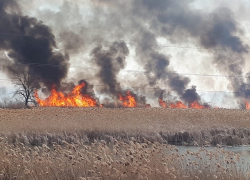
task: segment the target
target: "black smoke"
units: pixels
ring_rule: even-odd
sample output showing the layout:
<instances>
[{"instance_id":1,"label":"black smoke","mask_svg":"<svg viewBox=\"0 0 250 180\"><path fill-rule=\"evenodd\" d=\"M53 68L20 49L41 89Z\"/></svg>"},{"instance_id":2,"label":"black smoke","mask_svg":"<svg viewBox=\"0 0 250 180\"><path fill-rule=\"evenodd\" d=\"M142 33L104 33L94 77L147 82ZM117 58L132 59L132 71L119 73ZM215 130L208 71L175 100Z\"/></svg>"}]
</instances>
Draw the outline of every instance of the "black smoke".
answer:
<instances>
[{"instance_id":1,"label":"black smoke","mask_svg":"<svg viewBox=\"0 0 250 180\"><path fill-rule=\"evenodd\" d=\"M62 79L66 77L68 70L68 57L55 50L57 48L55 38L50 28L35 18L22 15L19 6L15 0L0 0L0 49L7 51L9 57L12 61L12 63L6 62L7 66L3 70L7 72L10 76L16 76L13 73L13 69L18 73L18 66L23 65L27 66L29 68L28 73L38 76L43 84L50 88L53 84L59 86Z\"/></svg>"},{"instance_id":2,"label":"black smoke","mask_svg":"<svg viewBox=\"0 0 250 180\"><path fill-rule=\"evenodd\" d=\"M96 96L95 95L94 89L94 85L90 84L90 83L83 79L78 82L78 83L80 86L83 82L85 85L80 91L81 94L84 95L90 95L92 97Z\"/></svg>"},{"instance_id":3,"label":"black smoke","mask_svg":"<svg viewBox=\"0 0 250 180\"><path fill-rule=\"evenodd\" d=\"M238 78L228 78L234 91L244 93L236 93L236 96L240 95L241 97L245 92L246 97L249 91L246 85L243 76L242 68L246 62L243 57L248 51L248 46L244 45L243 40L236 34L243 34L243 31L239 27L238 23L233 13L227 8L218 8L211 12L207 13L197 10L191 8L192 1L184 0L170 1L172 0L157 0L153 1L147 0L140 0L135 3L135 8L141 7L141 9L147 9L135 14L137 14L138 18L142 18L142 14L151 14L156 18L151 18L149 22L153 31L158 33L167 38L174 43L186 41L191 37L196 40L201 46L214 55L214 65L225 74L232 76L238 76Z\"/></svg>"},{"instance_id":4,"label":"black smoke","mask_svg":"<svg viewBox=\"0 0 250 180\"><path fill-rule=\"evenodd\" d=\"M244 56L248 51L248 46L244 45L243 40L238 34L245 35L240 27L234 14L227 8L219 8L209 12L197 9L192 6L193 0L138 0L118 1L114 2L110 0L95 0L91 7L93 15L93 19L91 19L85 24L80 21L76 21L70 28L64 28L67 26L60 22L66 22L67 12L75 12L70 8L72 3L67 3L67 8L63 8L56 18L50 17L56 26L62 24L62 27L58 26L57 30L61 28L61 32L59 36L65 39L63 45L66 52L73 54L80 51L83 43L87 47L85 39L89 40L89 46L92 50L92 40L102 40L112 42L119 40L123 40L127 42L131 42L131 47L134 48L136 56L135 61L144 68L149 88L154 88L163 84L174 92L178 94L181 99L189 103L192 101L200 100L195 88L188 88L192 83L189 78L177 73L169 67L172 60L167 48L163 52L161 47L157 45L157 37L163 37L173 44L186 43L190 41L213 55L213 64L222 74L226 74L234 91L241 92L236 94L237 97L249 96L250 92L249 83L243 77L243 73L242 68L245 64ZM121 69L125 68L125 59L129 52L126 44L118 41L109 47L99 46L93 49L91 55L93 60L100 68L98 77L104 85L102 92L112 94L119 92L120 86L116 77ZM0 27L7 27L7 31L12 30L8 26L14 25L15 32L10 33L22 33L25 35L35 34L34 41L46 41L49 51L41 55L50 54L42 59L49 59L46 57L54 57L55 52L52 49L56 48L54 36L49 28L38 21L28 17L20 15L19 9L14 0L6 1L0 0L1 6L1 24L7 24ZM16 62L15 58L17 56L19 60L17 62L27 62L18 56L30 57L31 55L24 55L13 47L15 43L27 38L21 37L5 36L6 40L1 36L0 49L7 49L11 58ZM66 72L67 59L61 54L61 60L54 60L62 63L62 72ZM59 82L67 73L63 73L56 78L51 82ZM42 33L32 31L34 27L42 27L45 29ZM134 84L139 84L143 82L139 77ZM35 70L46 80L47 76ZM42 40L46 33L46 37L52 37L48 40ZM52 63L54 61L45 60L46 63ZM89 29L86 32L78 29ZM27 19L25 24L21 19ZM18 27L24 24L24 28ZM17 43L18 48L21 43ZM184 62L189 59L183 59ZM35 66L31 68L36 70ZM17 18L9 18L13 16Z\"/></svg>"},{"instance_id":5,"label":"black smoke","mask_svg":"<svg viewBox=\"0 0 250 180\"><path fill-rule=\"evenodd\" d=\"M102 46L99 46L93 49L91 54L93 58L96 63L100 68L100 70L97 76L99 77L104 86L102 89L102 92L111 94L116 96L118 91L120 90L120 86L116 78L117 75L121 69L125 68L125 60L128 54L129 54L129 50L126 44L122 41L118 42L114 42L106 51Z\"/></svg>"},{"instance_id":6,"label":"black smoke","mask_svg":"<svg viewBox=\"0 0 250 180\"><path fill-rule=\"evenodd\" d=\"M159 47L155 45L157 44L157 43L155 35L151 32L145 31L145 30L136 36L135 40L138 44L137 49L137 53L140 58L141 59L137 61L143 65L144 65L145 72L145 76L146 76L148 80L148 84L152 87L154 87L161 81L166 84L169 88L170 89L178 94L181 99L187 102L189 102L187 99L186 95L184 95L185 92L189 90L190 89L186 89L191 81L188 77L185 77L172 70L168 67L170 64L170 56L168 56L162 53L158 52ZM162 99L161 97L163 94L159 97L159 88L160 87L156 88L155 93L154 93L157 97ZM192 99L195 101L199 101L200 99L199 95L197 93L196 99ZM163 91L162 88L160 91L164 92Z\"/></svg>"},{"instance_id":7,"label":"black smoke","mask_svg":"<svg viewBox=\"0 0 250 180\"><path fill-rule=\"evenodd\" d=\"M196 91L196 87L194 86L190 89L185 90L185 91L182 96L182 99L184 99L186 103L190 104L196 101L199 101L200 99L200 97Z\"/></svg>"},{"instance_id":8,"label":"black smoke","mask_svg":"<svg viewBox=\"0 0 250 180\"><path fill-rule=\"evenodd\" d=\"M157 52L153 52L149 54L151 55L150 56L148 61L144 68L145 68L146 72L147 73L145 73L148 79L149 83L150 86L154 86L157 82L159 79L166 78L167 74L166 73L166 69L169 64L169 58L164 55Z\"/></svg>"},{"instance_id":9,"label":"black smoke","mask_svg":"<svg viewBox=\"0 0 250 180\"><path fill-rule=\"evenodd\" d=\"M156 89L155 87L154 96L155 96L163 100L164 97L164 93L166 93L166 91L161 89L162 88L158 87Z\"/></svg>"}]
</instances>

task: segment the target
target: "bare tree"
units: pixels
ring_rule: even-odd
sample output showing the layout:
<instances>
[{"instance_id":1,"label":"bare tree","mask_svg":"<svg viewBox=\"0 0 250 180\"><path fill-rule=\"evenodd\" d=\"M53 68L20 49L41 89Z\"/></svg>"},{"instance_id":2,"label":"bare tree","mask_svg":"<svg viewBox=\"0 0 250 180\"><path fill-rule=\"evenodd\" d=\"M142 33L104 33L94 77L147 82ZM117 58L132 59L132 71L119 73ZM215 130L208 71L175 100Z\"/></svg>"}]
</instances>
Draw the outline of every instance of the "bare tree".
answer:
<instances>
[{"instance_id":1,"label":"bare tree","mask_svg":"<svg viewBox=\"0 0 250 180\"><path fill-rule=\"evenodd\" d=\"M14 92L14 96L18 96L21 97L21 98L27 108L30 105L28 104L33 103L35 106L37 103L34 96L35 90L40 87L39 84L38 77L31 75L34 73L29 73L29 69L28 71L27 68L22 68L22 70L19 69L18 72L15 72L15 76L13 80L14 84L17 88L18 89Z\"/></svg>"}]
</instances>

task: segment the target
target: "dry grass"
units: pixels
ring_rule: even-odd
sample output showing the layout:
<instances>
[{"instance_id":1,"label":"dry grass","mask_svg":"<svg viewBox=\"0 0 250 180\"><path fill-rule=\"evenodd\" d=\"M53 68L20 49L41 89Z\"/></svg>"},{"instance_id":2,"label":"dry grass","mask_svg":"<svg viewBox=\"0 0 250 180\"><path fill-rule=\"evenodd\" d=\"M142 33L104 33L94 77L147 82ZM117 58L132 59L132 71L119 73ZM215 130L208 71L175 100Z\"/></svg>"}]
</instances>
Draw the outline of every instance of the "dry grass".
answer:
<instances>
[{"instance_id":1,"label":"dry grass","mask_svg":"<svg viewBox=\"0 0 250 180\"><path fill-rule=\"evenodd\" d=\"M245 128L250 128L250 111L242 110L226 110L222 109L200 110L192 110L153 108L121 109L93 108L34 108L32 109L0 109L0 180L62 179L68 180L72 179L87 180L101 179L113 180L122 179L126 180L143 179L169 179L189 180L198 179L208 180L215 179L238 180L249 179L249 164L239 169L243 163L238 155L221 149L210 152L202 148L197 152L188 151L184 154L179 153L175 146L165 144L163 132L184 132L181 137L186 137L184 131L205 131L210 129L230 127L237 128L243 128L242 133L237 135L249 140L250 131ZM210 134L220 135L227 132L223 130L213 130ZM238 134L233 130L229 129L229 134ZM229 135L232 141L236 141L233 136ZM210 138L211 142L217 139ZM174 134L174 138L180 138ZM206 134L201 135L207 138Z\"/></svg>"},{"instance_id":2,"label":"dry grass","mask_svg":"<svg viewBox=\"0 0 250 180\"><path fill-rule=\"evenodd\" d=\"M35 108L31 109L0 109L0 132L25 132L29 131L40 132L61 132L63 131L72 132L80 130L99 131L103 131L146 132L150 132L157 133L167 131L171 132L185 130L204 130L214 128L223 128L227 127L242 128L250 127L250 111L244 110L209 109L207 110L195 110L152 108L122 109L96 108Z\"/></svg>"},{"instance_id":3,"label":"dry grass","mask_svg":"<svg viewBox=\"0 0 250 180\"><path fill-rule=\"evenodd\" d=\"M52 148L45 145L38 147L30 147L18 142L12 145L8 144L7 140L2 138L0 144L0 180L9 180L13 179L20 180L43 179L78 180L115 180L119 179L124 180L146 179L151 180L155 179L160 180L166 179L170 180L174 179L179 180L185 179L190 180L196 179L209 180L214 179L237 180L244 180L250 178L248 166L244 168L238 169L238 165L245 163L240 161L240 157L234 153L223 150L208 151L202 148L197 152L188 151L184 154L179 154L178 149L174 146L146 141L146 143L138 143L132 138L129 143L125 143L114 140L113 143L107 144L103 141L93 143L89 145L79 144L69 144L66 142L61 146L54 143Z\"/></svg>"}]
</instances>

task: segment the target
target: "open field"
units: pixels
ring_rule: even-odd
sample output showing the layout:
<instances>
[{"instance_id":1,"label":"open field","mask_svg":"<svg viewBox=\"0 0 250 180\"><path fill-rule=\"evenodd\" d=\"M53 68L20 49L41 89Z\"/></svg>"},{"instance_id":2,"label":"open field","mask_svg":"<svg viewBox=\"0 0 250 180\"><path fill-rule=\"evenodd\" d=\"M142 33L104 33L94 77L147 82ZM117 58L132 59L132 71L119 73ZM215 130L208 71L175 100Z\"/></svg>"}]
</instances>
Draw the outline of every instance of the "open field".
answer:
<instances>
[{"instance_id":1,"label":"open field","mask_svg":"<svg viewBox=\"0 0 250 180\"><path fill-rule=\"evenodd\" d=\"M67 132L79 130L90 130L107 131L146 132L152 132L157 133L167 131L173 132L187 130L205 130L213 128L223 128L227 127L244 128L250 127L250 111L246 110L207 109L202 110L186 109L175 109L153 108L136 108L134 109L124 108L119 109L115 108L59 108L48 107L48 108L16 109L0 109L0 132L13 132L30 131L47 132L67 131Z\"/></svg>"},{"instance_id":2,"label":"open field","mask_svg":"<svg viewBox=\"0 0 250 180\"><path fill-rule=\"evenodd\" d=\"M213 145L235 145L250 144L250 111L244 110L208 109L204 110L184 109L143 108L129 109L123 108L119 109L105 108L55 108L51 107L49 108L17 109L16 110L6 109L0 109L0 132L5 135L12 136L13 140L18 139L23 139L29 143L35 144L45 142L50 143L55 141L59 138L68 142L87 142L96 139L108 141L112 141L113 138L127 141L130 137L135 137L138 142L143 142L143 138L153 142L163 142L171 144L185 144L193 145L197 144L202 145L209 143Z\"/></svg>"}]
</instances>

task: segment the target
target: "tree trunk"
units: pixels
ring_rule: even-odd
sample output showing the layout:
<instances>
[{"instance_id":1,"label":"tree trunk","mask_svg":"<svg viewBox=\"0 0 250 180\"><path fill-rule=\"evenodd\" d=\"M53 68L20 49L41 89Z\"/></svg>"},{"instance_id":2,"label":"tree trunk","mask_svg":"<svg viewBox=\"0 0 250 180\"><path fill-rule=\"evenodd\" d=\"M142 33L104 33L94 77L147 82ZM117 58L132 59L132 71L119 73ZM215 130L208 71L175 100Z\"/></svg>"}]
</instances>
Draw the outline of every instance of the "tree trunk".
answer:
<instances>
[{"instance_id":1,"label":"tree trunk","mask_svg":"<svg viewBox=\"0 0 250 180\"><path fill-rule=\"evenodd\" d=\"M25 107L28 108L28 98L26 98L25 101Z\"/></svg>"}]
</instances>

